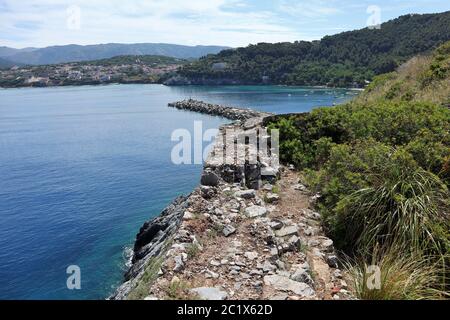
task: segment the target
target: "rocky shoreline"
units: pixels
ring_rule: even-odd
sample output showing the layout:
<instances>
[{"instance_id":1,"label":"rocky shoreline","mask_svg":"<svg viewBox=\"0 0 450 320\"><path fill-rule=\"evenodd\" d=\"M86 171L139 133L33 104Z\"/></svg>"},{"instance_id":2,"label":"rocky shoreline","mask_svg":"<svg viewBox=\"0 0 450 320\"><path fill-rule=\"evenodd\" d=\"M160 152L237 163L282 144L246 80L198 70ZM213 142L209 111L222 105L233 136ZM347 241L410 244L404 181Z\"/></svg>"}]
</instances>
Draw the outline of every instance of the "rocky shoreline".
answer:
<instances>
[{"instance_id":1,"label":"rocky shoreline","mask_svg":"<svg viewBox=\"0 0 450 320\"><path fill-rule=\"evenodd\" d=\"M318 196L309 194L306 188L299 184L295 171L278 166L278 154L275 147L271 145L256 157L252 157L254 151L250 139L255 134L259 146L268 136L264 126L264 119L273 115L246 109L225 107L192 100L188 100L168 105L178 109L220 116L237 121L221 127L214 147L205 163L200 185L189 196L178 198L162 212L160 216L144 224L136 238L132 264L125 277L125 282L110 299L201 299L212 300L235 299L351 299L338 264L332 241L324 236L320 226L320 216L309 208ZM243 153L229 152L241 148Z\"/></svg>"}]
</instances>

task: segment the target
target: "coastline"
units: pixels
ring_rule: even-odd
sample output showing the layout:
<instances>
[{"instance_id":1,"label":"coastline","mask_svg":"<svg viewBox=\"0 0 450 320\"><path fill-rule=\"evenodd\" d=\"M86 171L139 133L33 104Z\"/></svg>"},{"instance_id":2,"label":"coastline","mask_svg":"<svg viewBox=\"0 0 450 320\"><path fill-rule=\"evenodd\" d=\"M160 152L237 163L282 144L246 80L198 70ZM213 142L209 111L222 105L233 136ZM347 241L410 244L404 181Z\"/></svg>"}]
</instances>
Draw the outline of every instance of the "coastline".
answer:
<instances>
[{"instance_id":1,"label":"coastline","mask_svg":"<svg viewBox=\"0 0 450 320\"><path fill-rule=\"evenodd\" d=\"M247 163L247 157L253 149L246 139L238 139L243 135L248 136L256 132L259 137L266 139L265 123L275 116L246 109L225 107L191 100L170 104L183 110L218 115L237 121L221 126L215 144L204 165L199 186L190 195L178 197L157 217L145 223L139 231L134 245L132 265L125 275L124 282L109 299L114 300L164 300L172 285L181 285L186 277L194 282L184 298L197 298L209 300L222 300L230 298L289 299L352 299L351 295L344 289L332 293L332 288L343 284L342 274L338 267L332 241L324 236L316 221L318 214L308 208L318 196L309 194L304 186L299 186L294 172L278 165L278 155L271 147L265 156L259 156L256 164ZM209 262L197 261L199 252L203 255L217 255L221 250L216 245L226 248L242 242L250 241L254 237L263 239L258 251L240 252L238 248L221 260L217 257L211 261L213 272ZM278 181L281 186L289 182L287 193L296 193L288 196L301 201L299 208L303 207L296 218L282 206L292 207L290 203L283 204L275 189ZM223 152L227 153L225 142L231 140L234 147L246 150L243 160L238 155L230 161L223 163ZM233 287L243 285L235 279L235 275L245 276L249 285L248 292L237 293ZM261 225L261 230L248 232L248 228L254 224ZM242 253L251 260L246 264L238 259ZM284 211L279 218L268 218L280 210ZM231 270L229 277L218 270L222 268ZM257 268L248 271L250 275L239 271L253 266ZM310 280L309 273L317 273L317 280ZM237 233L240 238L246 241L232 240ZM256 250L253 243L248 249ZM211 231L216 236L211 241ZM224 245L224 241L231 241L229 245ZM290 268L283 261L289 261ZM231 263L227 259L237 259ZM261 260L256 267L257 258ZM204 277L206 282L199 282Z\"/></svg>"},{"instance_id":2,"label":"coastline","mask_svg":"<svg viewBox=\"0 0 450 320\"><path fill-rule=\"evenodd\" d=\"M77 84L71 83L66 84L50 85L28 85L6 86L1 86L0 84L0 89L8 89L31 88L48 88L71 87L99 86L120 85L146 84L161 85L171 87L181 87L179 86L194 87L199 86L203 87L226 86L226 87L239 86L270 86L292 88L300 88L323 89L338 89L356 91L364 91L366 88L352 87L340 87L321 85L291 85L268 83L238 83L222 84L218 83L208 84L186 84L174 85L168 84L164 82L158 81L139 81L129 81L99 82L81 83Z\"/></svg>"},{"instance_id":3,"label":"coastline","mask_svg":"<svg viewBox=\"0 0 450 320\"><path fill-rule=\"evenodd\" d=\"M201 186L197 188L189 196L179 196L171 203L155 218L144 223L136 237L131 260L131 265L124 276L124 283L116 289L115 293L111 295L108 299L115 300L125 300L133 289L137 287L141 278L145 276L146 267L155 261L163 259L163 255L168 251L171 242L182 221L185 211L189 204L189 199L193 196L205 190L211 182L206 180L215 180L219 181L220 177L224 174L222 166L218 168L213 164L215 160L213 154L220 147L219 143L220 139L216 138L216 143L211 152L209 157L204 166L200 179ZM262 122L264 118L273 116L273 114L256 111L249 109L226 107L201 102L190 99L173 103L169 103L168 107L172 107L181 110L221 116L234 122L222 126L218 129L223 132L227 128L233 127L238 128L245 125L247 121L254 127ZM241 182L245 183L245 176L241 178ZM256 123L251 119L257 119Z\"/></svg>"}]
</instances>

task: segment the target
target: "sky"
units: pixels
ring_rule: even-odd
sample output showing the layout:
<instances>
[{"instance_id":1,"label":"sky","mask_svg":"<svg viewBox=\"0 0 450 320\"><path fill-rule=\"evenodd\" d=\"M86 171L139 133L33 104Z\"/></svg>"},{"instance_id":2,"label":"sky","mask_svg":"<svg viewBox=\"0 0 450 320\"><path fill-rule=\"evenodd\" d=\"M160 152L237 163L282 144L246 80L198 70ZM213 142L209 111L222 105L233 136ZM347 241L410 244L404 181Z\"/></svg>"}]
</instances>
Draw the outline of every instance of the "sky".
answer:
<instances>
[{"instance_id":1,"label":"sky","mask_svg":"<svg viewBox=\"0 0 450 320\"><path fill-rule=\"evenodd\" d=\"M72 44L127 43L171 43L189 45L221 45L235 47L262 42L277 42L303 40L317 40L325 36L378 24L405 14L414 13L436 13L450 10L450 0L302 0L76 0L43 0L39 1L23 0L0 0L0 46L8 46L17 48Z\"/></svg>"}]
</instances>

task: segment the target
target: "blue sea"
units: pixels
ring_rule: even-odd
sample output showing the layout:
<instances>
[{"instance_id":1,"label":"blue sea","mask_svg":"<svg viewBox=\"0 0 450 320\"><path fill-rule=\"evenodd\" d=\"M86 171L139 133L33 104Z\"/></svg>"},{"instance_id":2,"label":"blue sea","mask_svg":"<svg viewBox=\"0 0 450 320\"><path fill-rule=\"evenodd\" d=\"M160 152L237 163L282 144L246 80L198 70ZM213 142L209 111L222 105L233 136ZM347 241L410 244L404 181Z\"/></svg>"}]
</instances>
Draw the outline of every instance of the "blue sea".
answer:
<instances>
[{"instance_id":1,"label":"blue sea","mask_svg":"<svg viewBox=\"0 0 450 320\"><path fill-rule=\"evenodd\" d=\"M178 195L187 194L198 185L201 165L174 165L171 161L171 151L176 143L171 141L172 131L182 128L193 131L194 121L203 121L203 129L216 128L227 121L221 118L180 111L166 107L169 102L190 98L200 99L208 102L247 107L278 113L304 112L318 106L330 106L347 100L358 93L351 90L269 86L189 87L167 87L159 85L112 85L73 87L8 89L0 89L0 299L105 299L121 283L129 250L140 227L145 221L155 216ZM66 268L71 265L78 265L81 271L81 290L68 290Z\"/></svg>"}]
</instances>

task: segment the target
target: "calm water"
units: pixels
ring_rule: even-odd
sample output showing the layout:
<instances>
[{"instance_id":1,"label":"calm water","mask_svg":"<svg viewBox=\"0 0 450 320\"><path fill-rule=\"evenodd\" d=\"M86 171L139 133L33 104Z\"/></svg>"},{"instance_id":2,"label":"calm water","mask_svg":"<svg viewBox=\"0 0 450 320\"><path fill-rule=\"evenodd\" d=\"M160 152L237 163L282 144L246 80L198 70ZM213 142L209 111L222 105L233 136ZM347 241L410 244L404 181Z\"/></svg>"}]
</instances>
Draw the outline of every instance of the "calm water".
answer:
<instances>
[{"instance_id":1,"label":"calm water","mask_svg":"<svg viewBox=\"0 0 450 320\"><path fill-rule=\"evenodd\" d=\"M226 120L167 108L166 103L190 97L212 102L250 107L278 113L303 112L320 105L330 105L349 99L355 91L276 87L182 87L172 88L156 85L115 85L99 87L79 87L0 90L0 299L104 299L121 282L125 260L125 249L131 246L136 233L143 222L156 215L177 195L189 193L198 183L201 166L175 166L170 161L171 150L175 143L170 140L172 131L179 128L193 129L194 120L202 120L204 129L219 127ZM66 268L70 265L77 265L81 267L82 290L72 292L66 288Z\"/></svg>"}]
</instances>

